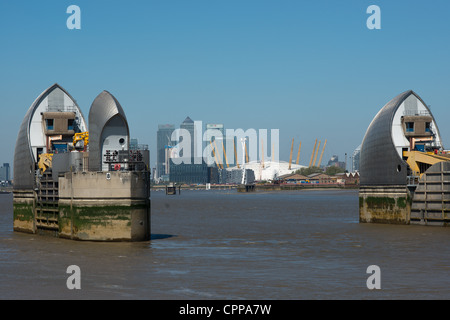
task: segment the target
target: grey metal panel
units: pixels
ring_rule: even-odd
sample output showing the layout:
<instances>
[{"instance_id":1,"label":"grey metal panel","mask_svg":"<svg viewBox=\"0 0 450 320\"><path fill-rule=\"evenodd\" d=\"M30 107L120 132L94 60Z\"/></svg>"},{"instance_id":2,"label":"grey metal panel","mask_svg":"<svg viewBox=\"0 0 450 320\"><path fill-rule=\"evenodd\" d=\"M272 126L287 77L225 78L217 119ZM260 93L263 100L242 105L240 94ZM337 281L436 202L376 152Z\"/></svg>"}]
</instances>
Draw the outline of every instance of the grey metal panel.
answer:
<instances>
[{"instance_id":1,"label":"grey metal panel","mask_svg":"<svg viewBox=\"0 0 450 320\"><path fill-rule=\"evenodd\" d=\"M64 94L61 90L55 89L48 95L48 110L51 111L64 111Z\"/></svg>"},{"instance_id":2,"label":"grey metal panel","mask_svg":"<svg viewBox=\"0 0 450 320\"><path fill-rule=\"evenodd\" d=\"M414 99L414 97L410 95L409 97L405 99L405 111L407 115L413 115L418 114L418 103L417 99Z\"/></svg>"},{"instance_id":3,"label":"grey metal panel","mask_svg":"<svg viewBox=\"0 0 450 320\"><path fill-rule=\"evenodd\" d=\"M83 156L84 152L68 152L66 153L57 153L53 155L52 162L52 177L53 181L58 182L58 177L60 173L69 172L81 172L83 169Z\"/></svg>"},{"instance_id":4,"label":"grey metal panel","mask_svg":"<svg viewBox=\"0 0 450 320\"><path fill-rule=\"evenodd\" d=\"M33 189L34 184L34 166L35 168L31 147L29 142L28 133L28 129L30 124L32 111L33 113L33 105L28 111L25 116L20 127L16 142L14 157L14 190L25 189Z\"/></svg>"},{"instance_id":5,"label":"grey metal panel","mask_svg":"<svg viewBox=\"0 0 450 320\"><path fill-rule=\"evenodd\" d=\"M392 137L392 128L393 118L398 108L406 99L412 95L416 96L424 105L428 109L427 105L423 101L414 91L410 90L398 95L385 105L378 113L372 121L367 130L361 147L360 170L360 182L361 186L379 185L406 185L407 171L408 165L399 155L395 148ZM414 108L409 101L407 107ZM436 127L438 135L439 130Z\"/></svg>"},{"instance_id":6,"label":"grey metal panel","mask_svg":"<svg viewBox=\"0 0 450 320\"><path fill-rule=\"evenodd\" d=\"M39 95L29 108L20 126L16 142L14 157L14 190L27 189L33 189L35 185L34 171L35 169L35 158L34 160L30 142L30 134L29 132L31 121L35 112L38 107L47 96L55 90L58 89L65 93L69 96L80 113L81 117L83 117L82 113L75 101L67 91L57 84L55 83Z\"/></svg>"},{"instance_id":7,"label":"grey metal panel","mask_svg":"<svg viewBox=\"0 0 450 320\"><path fill-rule=\"evenodd\" d=\"M52 177L53 181L57 182L58 180L58 176L60 172L66 172L70 171L70 157L72 153L57 153L59 154L54 154L52 158Z\"/></svg>"},{"instance_id":8,"label":"grey metal panel","mask_svg":"<svg viewBox=\"0 0 450 320\"><path fill-rule=\"evenodd\" d=\"M446 214L450 209L450 162L445 161L433 165L429 168L426 171L421 178L417 187L414 192L411 210L411 224L434 225L447 225L450 221L450 217Z\"/></svg>"},{"instance_id":9,"label":"grey metal panel","mask_svg":"<svg viewBox=\"0 0 450 320\"><path fill-rule=\"evenodd\" d=\"M107 91L103 91L96 97L91 106L89 114L89 171L101 171L102 167L101 151L101 135L104 128L110 119L117 115L121 117L126 125L127 133L129 137L129 129L125 114L120 104L112 94Z\"/></svg>"}]
</instances>

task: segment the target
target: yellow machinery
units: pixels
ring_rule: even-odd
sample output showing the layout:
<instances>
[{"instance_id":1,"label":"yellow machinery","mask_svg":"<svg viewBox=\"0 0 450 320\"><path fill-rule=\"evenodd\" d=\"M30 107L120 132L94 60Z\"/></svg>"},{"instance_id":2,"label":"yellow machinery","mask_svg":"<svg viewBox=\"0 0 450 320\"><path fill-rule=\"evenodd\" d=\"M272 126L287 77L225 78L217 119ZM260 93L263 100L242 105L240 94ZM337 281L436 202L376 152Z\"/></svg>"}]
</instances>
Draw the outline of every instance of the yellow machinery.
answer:
<instances>
[{"instance_id":1,"label":"yellow machinery","mask_svg":"<svg viewBox=\"0 0 450 320\"><path fill-rule=\"evenodd\" d=\"M39 159L38 166L42 174L43 173L47 170L47 169L52 167L52 160L53 154L49 153L47 153L39 155Z\"/></svg>"},{"instance_id":2,"label":"yellow machinery","mask_svg":"<svg viewBox=\"0 0 450 320\"><path fill-rule=\"evenodd\" d=\"M77 149L83 149L88 145L89 141L89 132L81 132L79 133L75 133L73 137L73 146ZM81 140L83 143L82 145L78 144L80 143Z\"/></svg>"},{"instance_id":3,"label":"yellow machinery","mask_svg":"<svg viewBox=\"0 0 450 320\"><path fill-rule=\"evenodd\" d=\"M450 154L438 154L430 152L412 151L403 151L403 156L406 161L411 169L412 170L412 174L416 176L421 177L426 170L431 166L437 163L445 161L450 161Z\"/></svg>"}]
</instances>

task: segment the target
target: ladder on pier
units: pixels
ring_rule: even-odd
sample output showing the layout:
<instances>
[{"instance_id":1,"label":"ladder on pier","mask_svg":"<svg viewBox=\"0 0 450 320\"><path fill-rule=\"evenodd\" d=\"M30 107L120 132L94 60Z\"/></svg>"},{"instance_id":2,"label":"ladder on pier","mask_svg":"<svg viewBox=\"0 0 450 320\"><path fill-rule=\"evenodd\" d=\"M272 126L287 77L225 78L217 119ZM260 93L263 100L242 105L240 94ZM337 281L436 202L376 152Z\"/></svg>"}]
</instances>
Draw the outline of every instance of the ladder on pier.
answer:
<instances>
[{"instance_id":1,"label":"ladder on pier","mask_svg":"<svg viewBox=\"0 0 450 320\"><path fill-rule=\"evenodd\" d=\"M58 222L59 213L58 202L59 199L58 194L58 182L53 180L51 170L46 170L40 179L40 186L37 195L37 201L35 209L35 218L37 231L49 231L57 233L59 229Z\"/></svg>"}]
</instances>

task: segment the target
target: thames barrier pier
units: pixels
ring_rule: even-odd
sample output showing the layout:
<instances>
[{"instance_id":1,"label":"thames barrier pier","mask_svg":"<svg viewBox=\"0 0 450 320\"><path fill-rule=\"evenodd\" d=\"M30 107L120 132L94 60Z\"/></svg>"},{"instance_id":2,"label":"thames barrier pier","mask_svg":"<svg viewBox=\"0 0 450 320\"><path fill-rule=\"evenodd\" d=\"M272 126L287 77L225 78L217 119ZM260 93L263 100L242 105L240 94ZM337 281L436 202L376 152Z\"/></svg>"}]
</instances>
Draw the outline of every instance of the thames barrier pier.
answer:
<instances>
[{"instance_id":1,"label":"thames barrier pier","mask_svg":"<svg viewBox=\"0 0 450 320\"><path fill-rule=\"evenodd\" d=\"M447 226L450 221L450 155L444 148L436 122L429 108L417 94L410 90L400 94L385 105L378 113L372 121L367 130L361 148L359 204L359 222L432 225Z\"/></svg>"},{"instance_id":2,"label":"thames barrier pier","mask_svg":"<svg viewBox=\"0 0 450 320\"><path fill-rule=\"evenodd\" d=\"M14 159L14 174L15 180L13 192L14 231L38 234L49 234L59 237L77 240L110 241L144 241L150 239L150 194L149 155L148 147L130 144L129 128L124 111L115 97L105 90L99 94L92 104L89 115L89 132L81 111L74 99L59 84L54 84L40 95L29 108L21 125L17 138Z\"/></svg>"}]
</instances>

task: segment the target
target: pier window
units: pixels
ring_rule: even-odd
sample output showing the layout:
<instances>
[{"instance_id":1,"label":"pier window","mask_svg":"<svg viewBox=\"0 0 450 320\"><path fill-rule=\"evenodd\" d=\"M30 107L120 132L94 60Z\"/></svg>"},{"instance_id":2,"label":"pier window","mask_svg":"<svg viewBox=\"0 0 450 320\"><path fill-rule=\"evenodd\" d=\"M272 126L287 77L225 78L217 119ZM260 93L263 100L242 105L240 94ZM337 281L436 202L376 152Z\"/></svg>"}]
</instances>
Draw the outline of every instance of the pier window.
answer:
<instances>
[{"instance_id":1,"label":"pier window","mask_svg":"<svg viewBox=\"0 0 450 320\"><path fill-rule=\"evenodd\" d=\"M74 130L74 119L68 119L68 130Z\"/></svg>"},{"instance_id":2,"label":"pier window","mask_svg":"<svg viewBox=\"0 0 450 320\"><path fill-rule=\"evenodd\" d=\"M52 119L46 119L46 124L47 130L54 130L54 120Z\"/></svg>"},{"instance_id":3,"label":"pier window","mask_svg":"<svg viewBox=\"0 0 450 320\"><path fill-rule=\"evenodd\" d=\"M407 122L405 123L406 127L406 132L414 132L414 122Z\"/></svg>"}]
</instances>

